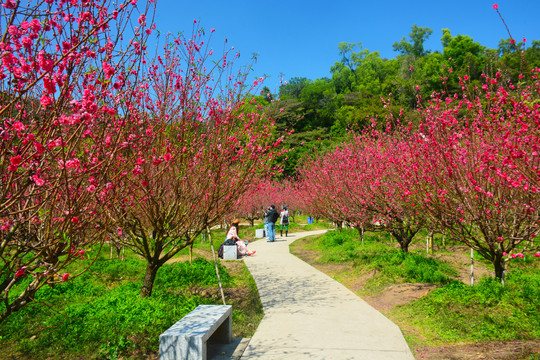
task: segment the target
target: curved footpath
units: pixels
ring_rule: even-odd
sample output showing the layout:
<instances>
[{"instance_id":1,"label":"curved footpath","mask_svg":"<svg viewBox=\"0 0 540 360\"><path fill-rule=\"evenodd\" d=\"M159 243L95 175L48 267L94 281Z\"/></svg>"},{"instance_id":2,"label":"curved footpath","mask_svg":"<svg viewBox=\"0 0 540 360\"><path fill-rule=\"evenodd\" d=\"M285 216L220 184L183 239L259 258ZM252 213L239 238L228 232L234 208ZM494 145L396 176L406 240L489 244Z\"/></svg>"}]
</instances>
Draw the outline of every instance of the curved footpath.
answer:
<instances>
[{"instance_id":1,"label":"curved footpath","mask_svg":"<svg viewBox=\"0 0 540 360\"><path fill-rule=\"evenodd\" d=\"M250 243L249 248L257 251L255 256L245 258L245 263L256 282L263 306L265 315L241 358L242 360L261 359L267 360L276 359L333 359L337 360L354 359L377 360L415 360L399 328L393 323L344 286L288 252L290 243L302 237L324 233L323 230L291 234L287 237L277 237L277 242L271 243L264 239Z\"/></svg>"}]
</instances>

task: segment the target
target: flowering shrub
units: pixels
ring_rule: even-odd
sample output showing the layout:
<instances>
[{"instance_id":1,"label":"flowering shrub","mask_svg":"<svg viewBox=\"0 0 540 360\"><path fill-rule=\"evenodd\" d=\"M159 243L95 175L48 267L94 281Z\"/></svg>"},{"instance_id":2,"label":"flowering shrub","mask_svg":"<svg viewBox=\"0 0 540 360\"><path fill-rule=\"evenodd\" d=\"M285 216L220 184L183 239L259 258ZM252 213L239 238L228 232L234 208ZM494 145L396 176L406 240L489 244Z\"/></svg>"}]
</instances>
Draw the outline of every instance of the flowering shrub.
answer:
<instances>
[{"instance_id":1,"label":"flowering shrub","mask_svg":"<svg viewBox=\"0 0 540 360\"><path fill-rule=\"evenodd\" d=\"M540 138L537 133L540 123L540 108L534 101L539 93L538 69L533 69L530 84L523 86L506 85L499 72L492 78L485 76L485 85L480 89L469 89L466 81L462 81L463 94L449 97L434 94L430 105L422 111L422 120L414 141L410 142L410 155L417 164L415 192L417 201L432 220L459 238L462 242L476 250L494 264L496 276L502 277L504 262L503 253L510 253L518 247L524 252L538 249L533 240L539 231L538 210Z\"/></svg>"},{"instance_id":2,"label":"flowering shrub","mask_svg":"<svg viewBox=\"0 0 540 360\"><path fill-rule=\"evenodd\" d=\"M493 263L497 277L503 277L505 256L518 249L510 258L523 257L525 253L537 251L539 245L533 242L539 232L540 152L540 107L537 100L540 93L539 69L532 69L530 73L522 76L523 84L511 85L498 71L492 78L484 74L484 85L480 88L473 87L463 78L460 83L463 91L457 95L433 94L427 106L418 110L421 120L418 127L388 127L386 133L370 132L351 138L350 142L337 147L321 158L307 162L301 171L305 195L312 211L335 221L346 221L356 226L382 228L392 233L404 251L420 227L427 225L433 230L442 230L449 233Z\"/></svg>"},{"instance_id":3,"label":"flowering shrub","mask_svg":"<svg viewBox=\"0 0 540 360\"><path fill-rule=\"evenodd\" d=\"M306 162L300 172L303 180L302 186L310 212L331 219L337 223L344 221L359 229L366 228L374 231L379 230L389 231L399 243L403 251L407 252L413 237L426 223L423 213L419 212L411 192L413 178L408 173L411 169L405 165L408 161L403 150L407 144L395 134L385 134L374 132L352 137L350 142L334 149L321 158Z\"/></svg>"},{"instance_id":4,"label":"flowering shrub","mask_svg":"<svg viewBox=\"0 0 540 360\"><path fill-rule=\"evenodd\" d=\"M270 205L275 205L278 212L281 211L281 206L288 206L289 217L294 217L300 206L299 202L301 197L293 182L289 180L276 181L268 179L255 179L247 191L240 196L234 210L237 215L250 221L252 227L255 219L262 219L264 210Z\"/></svg>"}]
</instances>

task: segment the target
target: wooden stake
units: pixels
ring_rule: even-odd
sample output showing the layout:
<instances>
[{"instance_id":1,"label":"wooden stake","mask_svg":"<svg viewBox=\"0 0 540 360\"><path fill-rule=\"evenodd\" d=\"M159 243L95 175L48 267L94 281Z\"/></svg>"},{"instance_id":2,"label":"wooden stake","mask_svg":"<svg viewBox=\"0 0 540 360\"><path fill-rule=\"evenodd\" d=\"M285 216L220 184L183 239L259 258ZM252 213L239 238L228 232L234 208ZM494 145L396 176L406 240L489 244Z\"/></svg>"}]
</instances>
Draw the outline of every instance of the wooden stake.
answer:
<instances>
[{"instance_id":1,"label":"wooden stake","mask_svg":"<svg viewBox=\"0 0 540 360\"><path fill-rule=\"evenodd\" d=\"M471 284L469 285L473 286L474 284L474 253L472 247L471 250Z\"/></svg>"}]
</instances>

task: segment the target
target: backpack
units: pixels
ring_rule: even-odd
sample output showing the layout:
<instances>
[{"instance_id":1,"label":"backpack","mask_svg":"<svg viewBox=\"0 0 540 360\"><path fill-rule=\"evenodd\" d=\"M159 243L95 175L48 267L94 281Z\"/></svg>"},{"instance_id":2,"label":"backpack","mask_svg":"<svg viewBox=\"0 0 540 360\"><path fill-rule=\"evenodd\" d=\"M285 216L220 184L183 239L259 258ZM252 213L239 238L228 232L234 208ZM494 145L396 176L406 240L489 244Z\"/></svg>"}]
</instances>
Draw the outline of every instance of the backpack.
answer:
<instances>
[{"instance_id":1,"label":"backpack","mask_svg":"<svg viewBox=\"0 0 540 360\"><path fill-rule=\"evenodd\" d=\"M218 257L222 259L223 259L224 247L225 243L221 244L221 245L218 251Z\"/></svg>"},{"instance_id":2,"label":"backpack","mask_svg":"<svg viewBox=\"0 0 540 360\"><path fill-rule=\"evenodd\" d=\"M282 219L282 223L284 224L288 224L289 223L288 216L289 215L284 214Z\"/></svg>"},{"instance_id":3,"label":"backpack","mask_svg":"<svg viewBox=\"0 0 540 360\"><path fill-rule=\"evenodd\" d=\"M280 214L276 211L274 210L273 214L272 215L272 222L275 223L278 219L280 216Z\"/></svg>"}]
</instances>

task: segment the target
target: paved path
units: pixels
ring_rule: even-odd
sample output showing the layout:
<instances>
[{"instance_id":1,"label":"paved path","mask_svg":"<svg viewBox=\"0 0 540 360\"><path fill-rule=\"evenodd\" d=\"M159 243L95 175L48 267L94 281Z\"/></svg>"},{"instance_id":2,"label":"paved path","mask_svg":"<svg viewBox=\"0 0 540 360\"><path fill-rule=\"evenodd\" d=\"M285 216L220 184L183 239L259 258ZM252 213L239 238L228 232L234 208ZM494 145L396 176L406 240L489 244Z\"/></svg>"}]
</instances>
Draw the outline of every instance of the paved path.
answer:
<instances>
[{"instance_id":1,"label":"paved path","mask_svg":"<svg viewBox=\"0 0 540 360\"><path fill-rule=\"evenodd\" d=\"M249 344L242 356L241 360L262 359L266 360L279 359L332 359L339 360L354 359L377 360L415 360L406 343L399 328L389 320L341 284L289 253L289 243L301 237L322 233L325 231L311 231L313 232L294 233L285 238L277 237L277 242L269 243L265 239L250 243L249 248L258 252L255 256L245 258L245 262L257 285L264 309L265 315Z\"/></svg>"}]
</instances>

